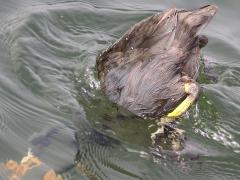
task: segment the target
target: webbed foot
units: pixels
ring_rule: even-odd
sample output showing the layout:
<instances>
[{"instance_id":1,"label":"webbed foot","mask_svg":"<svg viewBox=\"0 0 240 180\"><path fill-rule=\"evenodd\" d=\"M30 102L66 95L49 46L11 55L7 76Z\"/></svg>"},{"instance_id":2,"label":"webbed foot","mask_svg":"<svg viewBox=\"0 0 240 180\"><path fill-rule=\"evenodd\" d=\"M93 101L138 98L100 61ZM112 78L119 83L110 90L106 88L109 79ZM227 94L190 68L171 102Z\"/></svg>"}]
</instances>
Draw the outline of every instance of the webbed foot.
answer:
<instances>
[{"instance_id":1,"label":"webbed foot","mask_svg":"<svg viewBox=\"0 0 240 180\"><path fill-rule=\"evenodd\" d=\"M155 132L151 134L152 144L154 146L161 147L161 149L164 149L176 151L181 150L183 147L183 143L185 139L184 134L184 130L178 129L174 127L167 125L162 125L158 127L158 128Z\"/></svg>"}]
</instances>

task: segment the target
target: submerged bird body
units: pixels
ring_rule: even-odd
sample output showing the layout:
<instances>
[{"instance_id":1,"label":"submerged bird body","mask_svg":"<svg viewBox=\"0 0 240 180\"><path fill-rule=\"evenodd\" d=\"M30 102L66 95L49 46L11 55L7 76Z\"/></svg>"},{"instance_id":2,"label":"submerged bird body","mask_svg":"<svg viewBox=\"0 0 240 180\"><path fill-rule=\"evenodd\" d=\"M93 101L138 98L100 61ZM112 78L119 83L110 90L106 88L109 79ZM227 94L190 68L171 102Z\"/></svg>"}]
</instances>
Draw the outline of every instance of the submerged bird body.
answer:
<instances>
[{"instance_id":1,"label":"submerged bird body","mask_svg":"<svg viewBox=\"0 0 240 180\"><path fill-rule=\"evenodd\" d=\"M170 114L174 109L178 112L172 112L172 116L179 115L188 108L196 99L199 92L199 88L196 80L198 73L200 54L200 49L207 44L207 38L197 34L212 18L216 12L217 7L210 5L197 9L188 11L173 9L160 13L155 14L138 23L125 33L122 38L115 43L100 55L97 59L97 68L102 88L110 100L126 108L137 115L143 117L159 117ZM182 109L176 110L178 106L184 106L188 106Z\"/></svg>"}]
</instances>

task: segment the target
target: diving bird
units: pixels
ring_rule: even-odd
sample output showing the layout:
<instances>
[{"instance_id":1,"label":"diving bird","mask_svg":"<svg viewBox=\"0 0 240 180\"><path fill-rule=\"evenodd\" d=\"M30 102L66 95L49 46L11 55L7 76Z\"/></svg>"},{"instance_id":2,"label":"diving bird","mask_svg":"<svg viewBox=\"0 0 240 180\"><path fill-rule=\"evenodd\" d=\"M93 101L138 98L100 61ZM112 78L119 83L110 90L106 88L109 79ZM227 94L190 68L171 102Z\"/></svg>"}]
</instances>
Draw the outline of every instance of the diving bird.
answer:
<instances>
[{"instance_id":1,"label":"diving bird","mask_svg":"<svg viewBox=\"0 0 240 180\"><path fill-rule=\"evenodd\" d=\"M208 5L197 9L189 10L179 10L174 8L161 12L155 14L141 21L128 30L122 37L97 57L96 64L102 89L112 102L119 104L133 113L138 116L143 117L159 118L164 116L169 118L181 116L198 98L200 89L199 85L196 81L200 62L200 51L208 42L208 38L204 35L199 35L199 33L211 20L217 11L216 5Z\"/></svg>"}]
</instances>

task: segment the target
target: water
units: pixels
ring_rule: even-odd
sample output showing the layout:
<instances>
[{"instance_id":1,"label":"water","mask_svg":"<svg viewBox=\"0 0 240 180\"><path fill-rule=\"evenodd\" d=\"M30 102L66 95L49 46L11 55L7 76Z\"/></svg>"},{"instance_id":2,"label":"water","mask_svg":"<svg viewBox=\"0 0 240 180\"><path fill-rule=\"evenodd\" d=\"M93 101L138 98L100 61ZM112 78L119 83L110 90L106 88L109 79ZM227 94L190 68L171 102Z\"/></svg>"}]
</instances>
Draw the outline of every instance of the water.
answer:
<instances>
[{"instance_id":1,"label":"water","mask_svg":"<svg viewBox=\"0 0 240 180\"><path fill-rule=\"evenodd\" d=\"M209 179L213 180L240 179L240 135L239 131L240 125L240 39L239 12L240 2L236 0L227 1L219 0L169 1L157 0L139 0L129 1L125 0L71 1L40 0L36 1L26 0L1 0L0 5L0 100L0 162L4 163L10 159L19 162L31 147L34 154L40 158L49 169L53 169L65 179L101 179L118 180L142 179L146 180L161 179L165 180L182 179ZM161 154L151 150L150 133L148 129L149 122L142 121L122 109L119 111L115 105L111 104L101 92L95 69L95 61L97 54L106 48L117 39L132 25L144 18L158 11L172 7L185 8L192 8L199 7L206 4L218 4L219 12L203 33L209 37L209 43L204 49L202 53L215 61L214 66L218 79L217 84L206 80L203 74L200 78L201 85L203 90L200 98L196 105L192 107L182 121L180 127L186 131L187 143L179 161L168 156L168 152ZM40 174L36 171L31 174L30 179L41 179ZM7 179L6 173L0 173L1 179Z\"/></svg>"}]
</instances>

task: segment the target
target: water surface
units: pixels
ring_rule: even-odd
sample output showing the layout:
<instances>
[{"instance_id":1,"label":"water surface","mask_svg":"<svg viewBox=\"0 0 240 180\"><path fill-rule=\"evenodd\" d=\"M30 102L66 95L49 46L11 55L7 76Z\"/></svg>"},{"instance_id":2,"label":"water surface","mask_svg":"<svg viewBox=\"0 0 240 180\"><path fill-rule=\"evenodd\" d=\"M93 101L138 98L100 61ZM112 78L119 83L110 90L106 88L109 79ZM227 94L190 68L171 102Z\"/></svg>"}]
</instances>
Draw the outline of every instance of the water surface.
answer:
<instances>
[{"instance_id":1,"label":"water surface","mask_svg":"<svg viewBox=\"0 0 240 180\"><path fill-rule=\"evenodd\" d=\"M162 0L90 0L86 1L60 0L17 0L1 0L0 5L0 140L0 162L3 163L11 159L19 162L26 154L29 148L46 164L49 169L53 169L65 179L99 179L120 180L141 179L148 180L161 179L165 180L184 179L223 179L240 179L240 119L240 38L239 12L240 2L236 0L196 0L192 1ZM166 154L157 153L153 156L151 148L150 133L148 129L149 122L144 121L123 110L116 107L102 94L95 67L96 56L119 38L129 28L137 22L154 13L171 7L184 8L195 8L208 4L218 4L219 12L203 33L209 37L209 43L202 51L203 57L210 57L214 62L214 70L218 77L218 82L207 81L202 74L200 78L202 92L199 101L193 106L182 120L180 127L185 130L188 138L185 150L180 161L171 158ZM30 179L42 179L37 172L32 174ZM7 179L6 174L0 173L1 179Z\"/></svg>"}]
</instances>

